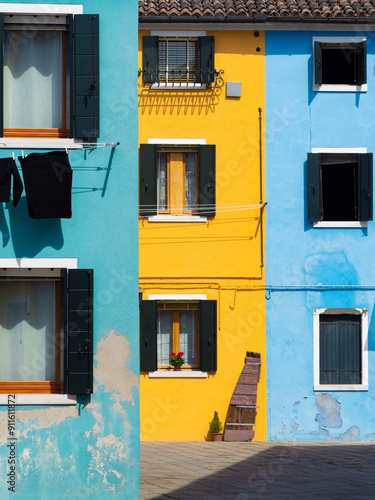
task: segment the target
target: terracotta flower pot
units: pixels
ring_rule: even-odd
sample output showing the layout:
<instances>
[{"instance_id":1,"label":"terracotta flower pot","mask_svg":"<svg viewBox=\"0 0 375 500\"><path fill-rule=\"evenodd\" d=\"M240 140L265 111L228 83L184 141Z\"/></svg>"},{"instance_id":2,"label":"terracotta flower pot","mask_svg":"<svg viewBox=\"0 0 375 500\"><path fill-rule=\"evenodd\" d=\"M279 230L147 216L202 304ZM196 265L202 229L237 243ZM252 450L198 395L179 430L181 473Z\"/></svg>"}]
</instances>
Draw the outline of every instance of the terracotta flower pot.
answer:
<instances>
[{"instance_id":1,"label":"terracotta flower pot","mask_svg":"<svg viewBox=\"0 0 375 500\"><path fill-rule=\"evenodd\" d=\"M175 365L177 366L174 366L173 370L176 371L181 371L181 366L179 365Z\"/></svg>"},{"instance_id":2,"label":"terracotta flower pot","mask_svg":"<svg viewBox=\"0 0 375 500\"><path fill-rule=\"evenodd\" d=\"M213 441L223 441L223 433L213 433Z\"/></svg>"}]
</instances>

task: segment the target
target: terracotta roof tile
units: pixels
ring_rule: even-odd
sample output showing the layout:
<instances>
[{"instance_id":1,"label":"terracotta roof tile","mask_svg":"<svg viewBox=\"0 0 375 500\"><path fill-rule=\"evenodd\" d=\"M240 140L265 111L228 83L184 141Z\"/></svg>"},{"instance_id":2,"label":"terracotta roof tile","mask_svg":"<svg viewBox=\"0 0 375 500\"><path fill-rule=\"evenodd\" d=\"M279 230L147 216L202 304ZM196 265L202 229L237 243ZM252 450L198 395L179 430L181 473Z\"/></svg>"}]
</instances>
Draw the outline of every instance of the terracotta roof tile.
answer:
<instances>
[{"instance_id":1,"label":"terracotta roof tile","mask_svg":"<svg viewBox=\"0 0 375 500\"><path fill-rule=\"evenodd\" d=\"M218 17L236 16L243 17L256 17L263 16L271 18L302 17L306 18L311 17L337 18L354 17L364 18L375 15L375 0L139 0L139 17L144 18L157 16Z\"/></svg>"}]
</instances>

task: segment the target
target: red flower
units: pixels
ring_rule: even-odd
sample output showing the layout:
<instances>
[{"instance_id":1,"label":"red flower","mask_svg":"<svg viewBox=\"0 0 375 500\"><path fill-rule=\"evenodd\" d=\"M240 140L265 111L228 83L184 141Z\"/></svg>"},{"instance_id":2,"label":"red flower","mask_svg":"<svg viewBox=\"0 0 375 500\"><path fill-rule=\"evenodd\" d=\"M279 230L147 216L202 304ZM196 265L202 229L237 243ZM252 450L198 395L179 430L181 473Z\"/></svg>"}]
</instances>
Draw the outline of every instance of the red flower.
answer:
<instances>
[{"instance_id":1,"label":"red flower","mask_svg":"<svg viewBox=\"0 0 375 500\"><path fill-rule=\"evenodd\" d=\"M179 357L183 357L184 353L182 352L180 352L176 355Z\"/></svg>"},{"instance_id":2,"label":"red flower","mask_svg":"<svg viewBox=\"0 0 375 500\"><path fill-rule=\"evenodd\" d=\"M177 355L173 352L169 354L171 355L169 356L173 356Z\"/></svg>"}]
</instances>

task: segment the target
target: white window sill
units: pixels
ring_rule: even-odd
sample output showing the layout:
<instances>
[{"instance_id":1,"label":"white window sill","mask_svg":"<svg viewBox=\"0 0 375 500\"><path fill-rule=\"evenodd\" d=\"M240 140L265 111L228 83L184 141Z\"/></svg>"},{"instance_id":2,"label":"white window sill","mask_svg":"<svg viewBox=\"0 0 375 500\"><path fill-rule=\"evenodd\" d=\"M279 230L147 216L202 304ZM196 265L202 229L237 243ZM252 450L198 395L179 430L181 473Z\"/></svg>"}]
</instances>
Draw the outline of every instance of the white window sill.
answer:
<instances>
[{"instance_id":1,"label":"white window sill","mask_svg":"<svg viewBox=\"0 0 375 500\"><path fill-rule=\"evenodd\" d=\"M193 84L176 83L174 84L163 84L153 83L155 84L151 84L150 89L155 90L195 90L206 89L208 85L199 83Z\"/></svg>"},{"instance_id":2,"label":"white window sill","mask_svg":"<svg viewBox=\"0 0 375 500\"><path fill-rule=\"evenodd\" d=\"M207 372L195 371L176 371L173 370L169 371L163 371L149 372L149 378L207 378Z\"/></svg>"},{"instance_id":3,"label":"white window sill","mask_svg":"<svg viewBox=\"0 0 375 500\"><path fill-rule=\"evenodd\" d=\"M368 385L355 384L335 385L328 385L324 384L326 385L314 385L314 391L364 391L368 391Z\"/></svg>"},{"instance_id":4,"label":"white window sill","mask_svg":"<svg viewBox=\"0 0 375 500\"><path fill-rule=\"evenodd\" d=\"M158 215L154 216L148 217L148 221L151 222L205 222L207 221L207 217L203 216L181 216L183 215L171 216Z\"/></svg>"},{"instance_id":5,"label":"white window sill","mask_svg":"<svg viewBox=\"0 0 375 500\"><path fill-rule=\"evenodd\" d=\"M316 228L366 228L367 226L367 221L315 221L317 222L313 222L313 227Z\"/></svg>"},{"instance_id":6,"label":"white window sill","mask_svg":"<svg viewBox=\"0 0 375 500\"><path fill-rule=\"evenodd\" d=\"M57 394L15 394L15 402L16 406L29 405L77 405L77 398L75 395ZM0 394L0 405L8 405L8 394L4 394ZM11 401L13 405L13 400L11 400Z\"/></svg>"},{"instance_id":7,"label":"white window sill","mask_svg":"<svg viewBox=\"0 0 375 500\"><path fill-rule=\"evenodd\" d=\"M336 84L338 85L328 84L318 85L314 84L313 87L313 91L318 92L367 92L367 84L359 85L346 85Z\"/></svg>"},{"instance_id":8,"label":"white window sill","mask_svg":"<svg viewBox=\"0 0 375 500\"><path fill-rule=\"evenodd\" d=\"M73 139L65 138L60 139L56 138L0 138L0 148L25 149L64 149L65 147L71 149L83 149L82 140Z\"/></svg>"}]
</instances>

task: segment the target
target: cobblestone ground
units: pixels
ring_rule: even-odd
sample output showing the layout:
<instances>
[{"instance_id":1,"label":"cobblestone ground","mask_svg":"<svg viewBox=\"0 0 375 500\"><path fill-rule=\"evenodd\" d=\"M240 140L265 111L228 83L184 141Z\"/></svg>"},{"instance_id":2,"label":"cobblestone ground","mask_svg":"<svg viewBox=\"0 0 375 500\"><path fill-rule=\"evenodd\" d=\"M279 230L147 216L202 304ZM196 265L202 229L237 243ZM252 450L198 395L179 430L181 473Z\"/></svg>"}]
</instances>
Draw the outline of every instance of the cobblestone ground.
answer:
<instances>
[{"instance_id":1,"label":"cobblestone ground","mask_svg":"<svg viewBox=\"0 0 375 500\"><path fill-rule=\"evenodd\" d=\"M141 446L141 500L160 499L212 500L221 499L243 500L302 499L338 500L345 499L368 499L375 500L375 444L367 443L329 443L325 442L311 443L259 443L195 442L143 442Z\"/></svg>"}]
</instances>

